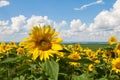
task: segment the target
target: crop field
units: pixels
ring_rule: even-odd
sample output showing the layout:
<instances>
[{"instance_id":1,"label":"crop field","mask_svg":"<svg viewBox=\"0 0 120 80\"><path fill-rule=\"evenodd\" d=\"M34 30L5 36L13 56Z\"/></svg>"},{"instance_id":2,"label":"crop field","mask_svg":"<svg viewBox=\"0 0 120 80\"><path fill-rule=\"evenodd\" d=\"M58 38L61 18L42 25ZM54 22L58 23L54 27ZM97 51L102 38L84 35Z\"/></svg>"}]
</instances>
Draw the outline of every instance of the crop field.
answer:
<instances>
[{"instance_id":1,"label":"crop field","mask_svg":"<svg viewBox=\"0 0 120 80\"><path fill-rule=\"evenodd\" d=\"M89 48L95 51L96 50L100 48L103 48L108 46L110 44L105 43L107 44L101 44L98 43L94 44L81 44L81 47L85 48Z\"/></svg>"},{"instance_id":2,"label":"crop field","mask_svg":"<svg viewBox=\"0 0 120 80\"><path fill-rule=\"evenodd\" d=\"M98 42L96 43L67 43L64 45L69 45L80 44L82 48L87 49L85 48L93 49L91 50L95 51L100 48L104 48L110 45L106 42L107 43L102 43ZM115 47L115 45L111 45L114 47Z\"/></svg>"}]
</instances>

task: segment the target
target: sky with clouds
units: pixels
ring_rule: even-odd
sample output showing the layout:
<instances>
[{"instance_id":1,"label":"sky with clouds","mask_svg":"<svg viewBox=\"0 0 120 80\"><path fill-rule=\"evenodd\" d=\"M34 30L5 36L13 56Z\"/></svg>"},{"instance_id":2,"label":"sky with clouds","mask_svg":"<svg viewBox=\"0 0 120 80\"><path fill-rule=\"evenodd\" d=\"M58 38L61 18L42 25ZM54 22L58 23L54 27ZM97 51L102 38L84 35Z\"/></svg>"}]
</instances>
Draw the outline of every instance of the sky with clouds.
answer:
<instances>
[{"instance_id":1,"label":"sky with clouds","mask_svg":"<svg viewBox=\"0 0 120 80\"><path fill-rule=\"evenodd\" d=\"M75 41L73 42L80 41L78 42L98 41L100 42L107 41L110 36L116 36L119 41L120 39L120 0L0 0L0 41L17 41L15 42L23 41L25 37L29 37L28 36L29 31L33 25L51 25L53 29L54 28L60 33L59 37L62 37L64 42L68 42Z\"/></svg>"}]
</instances>

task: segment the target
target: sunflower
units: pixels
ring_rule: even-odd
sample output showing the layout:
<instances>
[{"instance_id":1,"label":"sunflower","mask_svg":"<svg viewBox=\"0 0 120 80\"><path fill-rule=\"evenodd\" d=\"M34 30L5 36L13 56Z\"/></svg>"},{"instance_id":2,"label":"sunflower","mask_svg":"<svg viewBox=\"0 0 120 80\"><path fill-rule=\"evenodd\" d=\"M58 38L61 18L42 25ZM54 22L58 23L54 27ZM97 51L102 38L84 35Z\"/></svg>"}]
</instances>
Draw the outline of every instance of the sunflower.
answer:
<instances>
[{"instance_id":1,"label":"sunflower","mask_svg":"<svg viewBox=\"0 0 120 80\"><path fill-rule=\"evenodd\" d=\"M42 62L42 60L47 61L45 60L49 59L50 55L52 58L54 53L55 54L59 51L57 50L62 50L62 46L59 44L63 41L61 40L63 39L55 37L58 36L59 33L54 31L56 30L55 29L51 29L51 26L49 25L47 26L42 26L44 27L38 26L33 26L29 35L30 36L29 38L25 38L25 47L29 50L32 55L32 59L35 60L39 57Z\"/></svg>"},{"instance_id":2,"label":"sunflower","mask_svg":"<svg viewBox=\"0 0 120 80\"><path fill-rule=\"evenodd\" d=\"M73 52L75 53L71 53L68 57L70 59L77 60L81 59L81 57L78 52Z\"/></svg>"},{"instance_id":3,"label":"sunflower","mask_svg":"<svg viewBox=\"0 0 120 80\"><path fill-rule=\"evenodd\" d=\"M93 71L94 67L93 63L92 65L91 63L88 67L88 68L89 71Z\"/></svg>"},{"instance_id":4,"label":"sunflower","mask_svg":"<svg viewBox=\"0 0 120 80\"><path fill-rule=\"evenodd\" d=\"M97 54L95 54L95 52L90 49L88 49L87 48L86 53L89 59L94 60L96 58Z\"/></svg>"},{"instance_id":5,"label":"sunflower","mask_svg":"<svg viewBox=\"0 0 120 80\"><path fill-rule=\"evenodd\" d=\"M114 50L116 52L119 58L120 56L120 42L118 42Z\"/></svg>"},{"instance_id":6,"label":"sunflower","mask_svg":"<svg viewBox=\"0 0 120 80\"><path fill-rule=\"evenodd\" d=\"M111 36L108 41L110 43L108 44L112 44L111 45L116 43L117 42L117 38L115 36Z\"/></svg>"},{"instance_id":7,"label":"sunflower","mask_svg":"<svg viewBox=\"0 0 120 80\"><path fill-rule=\"evenodd\" d=\"M75 67L79 67L80 65L80 63L78 62L69 62L70 65Z\"/></svg>"},{"instance_id":8,"label":"sunflower","mask_svg":"<svg viewBox=\"0 0 120 80\"><path fill-rule=\"evenodd\" d=\"M16 49L17 55L24 54L25 53L24 48L19 47L19 48Z\"/></svg>"},{"instance_id":9,"label":"sunflower","mask_svg":"<svg viewBox=\"0 0 120 80\"><path fill-rule=\"evenodd\" d=\"M18 45L21 47L24 47L24 42L20 42Z\"/></svg>"},{"instance_id":10,"label":"sunflower","mask_svg":"<svg viewBox=\"0 0 120 80\"><path fill-rule=\"evenodd\" d=\"M112 64L112 71L113 69L116 73L120 72L120 58L115 58L117 59L113 59Z\"/></svg>"},{"instance_id":11,"label":"sunflower","mask_svg":"<svg viewBox=\"0 0 120 80\"><path fill-rule=\"evenodd\" d=\"M7 51L11 50L11 47L8 43L5 47L5 48L6 53Z\"/></svg>"},{"instance_id":12,"label":"sunflower","mask_svg":"<svg viewBox=\"0 0 120 80\"><path fill-rule=\"evenodd\" d=\"M17 48L17 44L14 42L10 42L9 45L13 48Z\"/></svg>"},{"instance_id":13,"label":"sunflower","mask_svg":"<svg viewBox=\"0 0 120 80\"><path fill-rule=\"evenodd\" d=\"M6 43L5 42L1 42L0 47L0 53L5 52Z\"/></svg>"}]
</instances>

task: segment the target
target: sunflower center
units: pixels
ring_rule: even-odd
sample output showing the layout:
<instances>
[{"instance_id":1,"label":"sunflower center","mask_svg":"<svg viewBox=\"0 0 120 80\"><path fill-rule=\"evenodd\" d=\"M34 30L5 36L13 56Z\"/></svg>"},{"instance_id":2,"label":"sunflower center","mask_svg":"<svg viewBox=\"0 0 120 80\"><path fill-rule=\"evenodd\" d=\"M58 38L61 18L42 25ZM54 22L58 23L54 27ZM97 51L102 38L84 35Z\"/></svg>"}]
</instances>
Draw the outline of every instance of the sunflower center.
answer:
<instances>
[{"instance_id":1,"label":"sunflower center","mask_svg":"<svg viewBox=\"0 0 120 80\"><path fill-rule=\"evenodd\" d=\"M49 41L43 40L42 39L39 43L39 46L38 44L39 49L44 51L47 50L51 49L51 45Z\"/></svg>"},{"instance_id":2,"label":"sunflower center","mask_svg":"<svg viewBox=\"0 0 120 80\"><path fill-rule=\"evenodd\" d=\"M45 46L47 44L46 41L41 41L40 44L41 46Z\"/></svg>"},{"instance_id":3,"label":"sunflower center","mask_svg":"<svg viewBox=\"0 0 120 80\"><path fill-rule=\"evenodd\" d=\"M116 67L118 69L120 69L120 64L117 64Z\"/></svg>"},{"instance_id":4,"label":"sunflower center","mask_svg":"<svg viewBox=\"0 0 120 80\"><path fill-rule=\"evenodd\" d=\"M111 38L111 42L114 42L116 40L112 39Z\"/></svg>"}]
</instances>

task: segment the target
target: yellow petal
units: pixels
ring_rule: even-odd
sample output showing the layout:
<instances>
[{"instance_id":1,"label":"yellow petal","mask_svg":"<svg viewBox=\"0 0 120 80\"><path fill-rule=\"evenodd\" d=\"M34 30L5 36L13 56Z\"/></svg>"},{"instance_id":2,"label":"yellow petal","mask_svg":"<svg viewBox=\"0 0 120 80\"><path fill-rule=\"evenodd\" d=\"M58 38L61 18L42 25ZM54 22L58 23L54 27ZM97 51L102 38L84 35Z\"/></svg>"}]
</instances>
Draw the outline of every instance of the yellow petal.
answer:
<instances>
[{"instance_id":1,"label":"yellow petal","mask_svg":"<svg viewBox=\"0 0 120 80\"><path fill-rule=\"evenodd\" d=\"M54 38L51 43L61 43L63 41L62 38Z\"/></svg>"},{"instance_id":2,"label":"yellow petal","mask_svg":"<svg viewBox=\"0 0 120 80\"><path fill-rule=\"evenodd\" d=\"M55 32L52 36L53 37L60 35L59 34L59 32Z\"/></svg>"},{"instance_id":3,"label":"yellow petal","mask_svg":"<svg viewBox=\"0 0 120 80\"><path fill-rule=\"evenodd\" d=\"M39 55L39 52L36 50L38 49L34 50L32 59L35 60L36 60Z\"/></svg>"},{"instance_id":4,"label":"yellow petal","mask_svg":"<svg viewBox=\"0 0 120 80\"><path fill-rule=\"evenodd\" d=\"M52 44L52 49L55 50L62 50L62 46L59 44Z\"/></svg>"},{"instance_id":5,"label":"yellow petal","mask_svg":"<svg viewBox=\"0 0 120 80\"><path fill-rule=\"evenodd\" d=\"M40 60L42 61L44 57L44 52L41 52L40 55Z\"/></svg>"},{"instance_id":6,"label":"yellow petal","mask_svg":"<svg viewBox=\"0 0 120 80\"><path fill-rule=\"evenodd\" d=\"M49 33L51 28L50 27L49 25L47 28L46 26L45 33L45 34Z\"/></svg>"},{"instance_id":7,"label":"yellow petal","mask_svg":"<svg viewBox=\"0 0 120 80\"><path fill-rule=\"evenodd\" d=\"M46 62L46 59L49 59L49 55L47 51L45 51L44 54L44 59Z\"/></svg>"}]
</instances>

